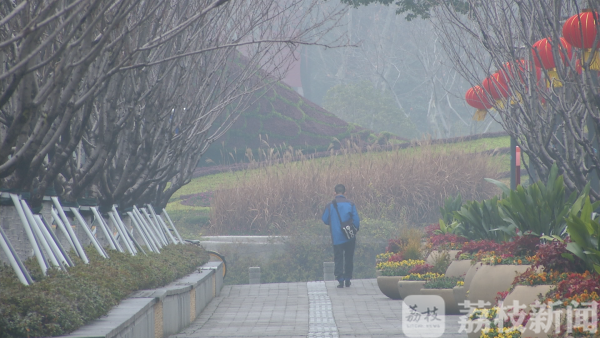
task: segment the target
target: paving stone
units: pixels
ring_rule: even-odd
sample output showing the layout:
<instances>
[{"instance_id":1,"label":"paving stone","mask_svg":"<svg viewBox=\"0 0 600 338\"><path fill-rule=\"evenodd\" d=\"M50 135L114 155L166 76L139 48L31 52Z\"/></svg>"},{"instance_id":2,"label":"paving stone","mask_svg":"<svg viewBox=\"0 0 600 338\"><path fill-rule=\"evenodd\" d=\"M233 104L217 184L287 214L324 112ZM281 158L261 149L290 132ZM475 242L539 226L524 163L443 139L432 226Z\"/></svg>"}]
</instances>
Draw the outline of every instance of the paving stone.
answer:
<instances>
[{"instance_id":1,"label":"paving stone","mask_svg":"<svg viewBox=\"0 0 600 338\"><path fill-rule=\"evenodd\" d=\"M350 288L337 289L337 281L298 283L285 283L224 286L220 296L213 299L205 309L189 327L170 338L223 337L265 337L274 338L278 337L295 338L318 337L361 338L408 337L402 333L402 301L390 299L380 292L375 279L353 280ZM446 330L442 337L455 338L467 338L466 333L459 333L458 316L445 316Z\"/></svg>"}]
</instances>

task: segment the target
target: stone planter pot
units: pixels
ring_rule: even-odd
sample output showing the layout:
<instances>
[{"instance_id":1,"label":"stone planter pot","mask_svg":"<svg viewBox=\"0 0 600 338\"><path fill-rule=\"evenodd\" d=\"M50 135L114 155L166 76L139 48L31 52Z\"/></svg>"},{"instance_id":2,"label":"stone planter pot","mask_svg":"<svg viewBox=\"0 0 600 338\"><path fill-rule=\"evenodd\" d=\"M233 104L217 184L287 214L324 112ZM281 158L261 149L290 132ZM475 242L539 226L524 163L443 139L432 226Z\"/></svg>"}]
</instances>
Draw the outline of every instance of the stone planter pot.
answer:
<instances>
[{"instance_id":1,"label":"stone planter pot","mask_svg":"<svg viewBox=\"0 0 600 338\"><path fill-rule=\"evenodd\" d=\"M414 281L400 280L397 284L398 292L400 296L401 300L411 295L416 295L420 294L420 291L425 283L425 281Z\"/></svg>"},{"instance_id":2,"label":"stone planter pot","mask_svg":"<svg viewBox=\"0 0 600 338\"><path fill-rule=\"evenodd\" d=\"M533 338L548 338L550 333L551 334L555 336L557 335L554 332L555 328L554 323L553 321L548 330L548 331L544 332L544 331L537 333L536 333L528 327L526 327L522 334L522 337ZM565 309L558 309L561 313L561 320L565 320L567 314ZM571 335L566 335L561 337L573 338L573 336Z\"/></svg>"},{"instance_id":3,"label":"stone planter pot","mask_svg":"<svg viewBox=\"0 0 600 338\"><path fill-rule=\"evenodd\" d=\"M447 252L451 260L455 260L455 257L459 250L451 250L443 251L433 250L429 255L426 260L427 265L428 264L433 265L440 255L441 255L445 252Z\"/></svg>"},{"instance_id":4,"label":"stone planter pot","mask_svg":"<svg viewBox=\"0 0 600 338\"><path fill-rule=\"evenodd\" d=\"M459 308L455 299L453 289L423 289L419 290L421 295L435 295L439 296L444 300L445 304L445 315L456 315L460 314Z\"/></svg>"},{"instance_id":5,"label":"stone planter pot","mask_svg":"<svg viewBox=\"0 0 600 338\"><path fill-rule=\"evenodd\" d=\"M464 305L464 302L467 298L467 289L463 286L455 286L453 289L454 297L457 304L461 304L462 302ZM460 308L464 308L465 307L459 306Z\"/></svg>"},{"instance_id":6,"label":"stone planter pot","mask_svg":"<svg viewBox=\"0 0 600 338\"><path fill-rule=\"evenodd\" d=\"M544 295L555 287L555 285L538 285L534 286L522 285L517 285L509 295L505 299L503 305L512 307L515 300L518 301L518 305L526 305L525 311L528 312L532 309L528 306L532 304L538 299L538 295L540 294Z\"/></svg>"},{"instance_id":7,"label":"stone planter pot","mask_svg":"<svg viewBox=\"0 0 600 338\"><path fill-rule=\"evenodd\" d=\"M445 276L450 277L462 277L466 275L471 266L471 260L455 260L451 262L451 263L448 267L445 273Z\"/></svg>"},{"instance_id":8,"label":"stone planter pot","mask_svg":"<svg viewBox=\"0 0 600 338\"><path fill-rule=\"evenodd\" d=\"M476 303L481 300L490 304L487 308L493 307L498 292L507 291L510 287L514 279L517 275L525 272L531 265L497 265L493 266L489 265L482 265L477 271L470 282L468 298L471 303Z\"/></svg>"},{"instance_id":9,"label":"stone planter pot","mask_svg":"<svg viewBox=\"0 0 600 338\"><path fill-rule=\"evenodd\" d=\"M472 266L468 269L464 280L465 284L464 286L466 290L469 290L470 284L473 278L477 271L481 268L482 264L481 262L477 262L473 265L470 265Z\"/></svg>"},{"instance_id":10,"label":"stone planter pot","mask_svg":"<svg viewBox=\"0 0 600 338\"><path fill-rule=\"evenodd\" d=\"M383 294L392 299L401 299L398 290L398 283L402 278L404 276L378 276L377 279L377 283L380 290Z\"/></svg>"}]
</instances>

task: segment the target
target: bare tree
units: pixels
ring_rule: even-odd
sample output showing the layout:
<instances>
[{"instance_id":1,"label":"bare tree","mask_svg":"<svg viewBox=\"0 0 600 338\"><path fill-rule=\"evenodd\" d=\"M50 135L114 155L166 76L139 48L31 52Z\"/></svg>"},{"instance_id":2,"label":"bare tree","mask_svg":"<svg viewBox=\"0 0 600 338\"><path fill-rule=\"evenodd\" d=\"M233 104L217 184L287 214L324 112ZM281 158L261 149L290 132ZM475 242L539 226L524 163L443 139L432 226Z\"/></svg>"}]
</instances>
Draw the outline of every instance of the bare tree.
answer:
<instances>
[{"instance_id":1,"label":"bare tree","mask_svg":"<svg viewBox=\"0 0 600 338\"><path fill-rule=\"evenodd\" d=\"M43 2L37 6L26 3L12 5L8 2L0 4L4 19L0 20L0 57L4 62L0 76L1 100L0 187L34 192L34 200L40 201L47 187L55 185L63 198L74 200L86 193L92 193L108 205L118 202L129 205L139 202L152 202L164 205L173 192L188 182L200 157L211 143L227 131L256 91L273 83L284 74L292 53L278 53L282 50L292 51L300 44L320 44L319 37L333 27L343 12L343 7L323 12L317 1L177 1L81 1L66 6L62 1Z\"/></svg>"},{"instance_id":2,"label":"bare tree","mask_svg":"<svg viewBox=\"0 0 600 338\"><path fill-rule=\"evenodd\" d=\"M492 1L468 1L471 10L465 16L442 4L435 9L438 32L444 36L445 47L458 71L473 85L479 85L487 77L497 72L507 80L508 91L505 99L495 101L494 108L504 129L514 137L542 177L547 175L553 163L557 163L569 190L580 191L589 181L598 177L599 161L597 139L600 116L598 101L598 72L590 69L592 58L583 58L582 50L572 47L572 56L561 40L563 24L567 18L580 12L585 8L598 11L600 5L595 1L567 1L531 0L519 1L496 0ZM547 38L550 43L555 69L534 68L535 61L541 62L541 50L532 48L537 41ZM595 199L600 198L599 191L593 190L590 195ZM483 100L494 101L489 92ZM581 65L583 70L579 75L577 63Z\"/></svg>"}]
</instances>

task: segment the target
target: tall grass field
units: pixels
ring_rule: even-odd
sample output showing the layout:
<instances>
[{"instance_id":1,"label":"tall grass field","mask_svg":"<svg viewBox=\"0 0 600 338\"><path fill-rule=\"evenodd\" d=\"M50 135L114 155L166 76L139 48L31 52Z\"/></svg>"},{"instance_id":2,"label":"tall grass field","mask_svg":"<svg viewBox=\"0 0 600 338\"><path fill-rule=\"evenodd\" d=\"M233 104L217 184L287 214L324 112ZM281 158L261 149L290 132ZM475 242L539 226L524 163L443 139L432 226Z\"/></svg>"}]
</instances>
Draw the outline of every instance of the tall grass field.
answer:
<instances>
[{"instance_id":1,"label":"tall grass field","mask_svg":"<svg viewBox=\"0 0 600 338\"><path fill-rule=\"evenodd\" d=\"M508 136L442 145L432 145L424 142L417 147L387 151L364 151L349 146L325 158L313 159L306 155L295 161L288 160L293 149L269 152L267 161L248 170L211 175L197 178L174 195L166 208L186 238L202 239L202 235L287 235L289 248L269 261L260 263L254 258L237 253L227 258L230 265L227 284L247 283L247 266L263 266L265 282L304 281L322 277L322 262L332 260L328 228L320 220L324 207L334 198L333 187L340 183L346 186L346 196L356 204L363 223L357 245L356 267L358 275L354 278L373 278L375 273L374 266L375 255L383 250L388 240L394 238L407 228L418 228L437 221L440 216L439 209L446 197L461 194L463 201L488 199L499 192L493 184L486 182L484 178L500 178L501 174L509 170L510 157L506 155L490 155L490 150L508 147L510 141Z\"/></svg>"}]
</instances>

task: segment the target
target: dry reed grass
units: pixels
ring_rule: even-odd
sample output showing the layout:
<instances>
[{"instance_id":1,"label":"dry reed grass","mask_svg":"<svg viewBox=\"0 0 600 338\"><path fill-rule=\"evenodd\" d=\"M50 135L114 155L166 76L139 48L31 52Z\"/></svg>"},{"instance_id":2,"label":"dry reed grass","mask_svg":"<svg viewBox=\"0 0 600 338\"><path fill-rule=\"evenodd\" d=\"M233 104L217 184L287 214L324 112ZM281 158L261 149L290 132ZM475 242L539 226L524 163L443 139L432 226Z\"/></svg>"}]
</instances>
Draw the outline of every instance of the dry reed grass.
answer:
<instances>
[{"instance_id":1,"label":"dry reed grass","mask_svg":"<svg viewBox=\"0 0 600 338\"><path fill-rule=\"evenodd\" d=\"M493 185L485 182L484 178L497 178L499 173L491 156L470 153L454 149L446 149L422 143L418 149L381 152L361 152L357 146L351 145L327 158L315 159L304 158L299 161L289 161L298 155L293 149L272 151L263 155L275 165L264 165L261 169L250 174L243 172L238 175L234 184L216 191L211 202L211 224L208 231L214 234L235 234L260 235L284 233L287 227L300 221L319 219L326 204L333 199L333 186L341 182L347 189L346 196L354 201L361 216L374 219L397 220L406 218L412 226L434 221L439 217L439 208L447 196L455 196L460 192L464 200L479 200L488 198L497 193Z\"/></svg>"}]
</instances>

